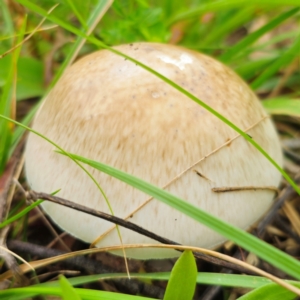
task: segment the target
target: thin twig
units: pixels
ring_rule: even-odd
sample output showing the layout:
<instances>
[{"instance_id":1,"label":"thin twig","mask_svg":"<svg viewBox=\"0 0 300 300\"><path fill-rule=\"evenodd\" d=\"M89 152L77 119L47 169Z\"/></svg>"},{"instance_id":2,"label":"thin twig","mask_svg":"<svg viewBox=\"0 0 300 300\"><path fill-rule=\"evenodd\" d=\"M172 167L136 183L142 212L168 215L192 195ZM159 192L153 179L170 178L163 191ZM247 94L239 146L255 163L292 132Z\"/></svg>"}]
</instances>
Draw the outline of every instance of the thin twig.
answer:
<instances>
[{"instance_id":1,"label":"thin twig","mask_svg":"<svg viewBox=\"0 0 300 300\"><path fill-rule=\"evenodd\" d=\"M164 244L171 245L180 245L180 244L149 231L131 222L125 220L121 218L89 208L84 206L62 198L48 194L44 193L38 193L34 191L28 191L27 194L27 199L34 201L41 199L45 200L68 207L100 218L136 232ZM195 257L208 262L244 273L249 274L249 270L236 265L225 261L218 258L209 256L202 253L195 253Z\"/></svg>"},{"instance_id":2,"label":"thin twig","mask_svg":"<svg viewBox=\"0 0 300 300\"><path fill-rule=\"evenodd\" d=\"M24 162L24 158L22 154L21 154L23 150L25 139L23 138L18 145L6 166L4 173L0 179L0 224L7 218L14 192L15 188L15 181L20 175ZM23 285L27 284L27 280L25 276L22 275L17 263L14 257L8 252L0 249L0 255L4 260L7 267L13 271L14 275L19 283ZM7 248L6 243L6 237L9 230L9 226L1 229L0 232L0 245L3 249Z\"/></svg>"},{"instance_id":3,"label":"thin twig","mask_svg":"<svg viewBox=\"0 0 300 300\"><path fill-rule=\"evenodd\" d=\"M34 30L25 38L18 44L13 47L1 55L0 54L0 59L9 54L19 47L21 46L35 34L39 29L45 21L47 18L48 17L44 17ZM55 4L52 8L51 7L47 13L48 16L59 4Z\"/></svg>"},{"instance_id":4,"label":"thin twig","mask_svg":"<svg viewBox=\"0 0 300 300\"><path fill-rule=\"evenodd\" d=\"M281 208L285 201L289 199L296 194L296 193L293 187L289 185L289 186L283 189L280 193L277 198L277 200L265 216L259 223L256 230L256 235L260 237L263 233L265 229L275 218L280 208ZM299 184L300 180L299 174L295 177L294 181L298 184Z\"/></svg>"},{"instance_id":5,"label":"thin twig","mask_svg":"<svg viewBox=\"0 0 300 300\"><path fill-rule=\"evenodd\" d=\"M261 190L269 190L276 193L277 194L279 194L279 189L274 186L241 186L237 187L217 187L210 189L214 192L219 193L229 192L242 191L252 190L250 191Z\"/></svg>"}]
</instances>

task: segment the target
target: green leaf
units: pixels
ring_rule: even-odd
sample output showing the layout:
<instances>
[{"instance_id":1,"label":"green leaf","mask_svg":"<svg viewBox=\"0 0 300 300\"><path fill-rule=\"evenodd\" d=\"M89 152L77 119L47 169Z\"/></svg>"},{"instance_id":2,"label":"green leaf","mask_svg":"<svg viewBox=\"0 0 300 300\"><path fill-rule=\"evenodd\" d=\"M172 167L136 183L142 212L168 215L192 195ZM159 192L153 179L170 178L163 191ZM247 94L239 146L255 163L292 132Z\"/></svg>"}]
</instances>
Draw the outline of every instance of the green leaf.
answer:
<instances>
[{"instance_id":1,"label":"green leaf","mask_svg":"<svg viewBox=\"0 0 300 300\"><path fill-rule=\"evenodd\" d=\"M44 80L44 67L43 62L33 58L29 57L20 57L18 64L17 88L16 92L17 100L21 100L30 98L35 97L41 96L45 93Z\"/></svg>"},{"instance_id":2,"label":"green leaf","mask_svg":"<svg viewBox=\"0 0 300 300\"><path fill-rule=\"evenodd\" d=\"M15 75L17 71L17 63L20 55L21 47L17 47L12 53L8 54L9 63L9 67L7 71L5 85L4 83L2 94L0 98L0 114L4 114L5 116L9 116L14 115L14 111L13 113L15 97L14 99L15 79ZM6 122L2 120L0 123L0 131L1 135L0 144L0 174L5 170L6 163L9 158L9 152L11 143L12 135L12 129L11 125ZM24 36L27 22L27 18L25 17L22 25L19 31L19 35L16 41L17 46L22 40Z\"/></svg>"},{"instance_id":3,"label":"green leaf","mask_svg":"<svg viewBox=\"0 0 300 300\"><path fill-rule=\"evenodd\" d=\"M63 300L81 300L81 298L76 291L64 276L60 275L62 276L59 276L59 281L62 292L62 296Z\"/></svg>"},{"instance_id":4,"label":"green leaf","mask_svg":"<svg viewBox=\"0 0 300 300\"><path fill-rule=\"evenodd\" d=\"M8 289L0 291L0 299L3 300L23 300L21 299L27 300L32 297L36 295L42 296L40 295L58 296L62 297L62 289L59 287L54 287L42 286L38 287L34 286L32 287L16 288ZM89 300L121 300L119 299L126 300L154 300L156 299L139 296L128 295L119 293L102 291L87 289L78 288L74 288L75 291L80 298L66 298L72 300L80 299Z\"/></svg>"},{"instance_id":5,"label":"green leaf","mask_svg":"<svg viewBox=\"0 0 300 300\"><path fill-rule=\"evenodd\" d=\"M256 276L232 274L212 273L202 272L198 272L196 281L198 284L209 285L216 285L227 287L237 287L254 289L263 286L267 284L273 283L271 280L264 277ZM112 274L102 274L83 276L78 277L74 278L70 278L69 281L72 285L80 285L100 280L114 279L121 278L128 278L128 275L125 273L114 273ZM160 280L169 281L171 272L161 272L159 273L130 273L131 278L146 280ZM53 281L36 285L37 286L47 285L48 286L58 286L57 282ZM285 281L294 285L300 284L300 282L294 281Z\"/></svg>"},{"instance_id":6,"label":"green leaf","mask_svg":"<svg viewBox=\"0 0 300 300\"><path fill-rule=\"evenodd\" d=\"M280 286L273 283L271 283L263 286L254 290L239 298L237 299L242 300L258 300L256 299L263 300L271 300L269 299L276 300L291 300L296 299L296 294ZM296 284L293 284L299 288L300 288L300 283Z\"/></svg>"},{"instance_id":7,"label":"green leaf","mask_svg":"<svg viewBox=\"0 0 300 300\"><path fill-rule=\"evenodd\" d=\"M212 229L251 252L290 275L300 280L300 262L292 257L250 234L223 221L215 217L193 205L177 197L166 191L129 174L102 163L87 159L77 155L68 153L72 159L74 159L89 165L140 190L170 206L184 213L200 223L201 223Z\"/></svg>"},{"instance_id":8,"label":"green leaf","mask_svg":"<svg viewBox=\"0 0 300 300\"><path fill-rule=\"evenodd\" d=\"M45 200L38 200L36 201L18 213L11 216L6 220L4 222L0 223L0 229L17 220L22 217L28 213L34 208L43 202ZM54 192L50 194L53 195L57 194L60 190ZM11 210L10 215L12 212Z\"/></svg>"},{"instance_id":9,"label":"green leaf","mask_svg":"<svg viewBox=\"0 0 300 300\"><path fill-rule=\"evenodd\" d=\"M18 61L17 68L17 79L16 96L17 100L21 100L39 96L43 95L45 89L43 79L43 64L42 62L30 57L20 57ZM7 80L7 73L8 75L11 68L10 56L8 55L1 59L0 60L0 87L4 86Z\"/></svg>"},{"instance_id":10,"label":"green leaf","mask_svg":"<svg viewBox=\"0 0 300 300\"><path fill-rule=\"evenodd\" d=\"M1 25L1 33L2 33L0 37L0 52L4 52L12 46L13 39L6 39L8 40L3 39L3 36L7 35L9 36L13 36L14 34L14 24L13 19L10 13L10 9L8 8L9 4L5 1L0 1L0 5Z\"/></svg>"},{"instance_id":11,"label":"green leaf","mask_svg":"<svg viewBox=\"0 0 300 300\"><path fill-rule=\"evenodd\" d=\"M284 13L280 13L279 16L278 16L262 27L254 32L248 35L243 39L232 47L229 50L218 58L224 62L227 62L231 60L234 56L238 54L245 49L246 49L253 43L266 33L270 31L281 24L283 22L299 11L299 8L295 8L293 9L288 11Z\"/></svg>"},{"instance_id":12,"label":"green leaf","mask_svg":"<svg viewBox=\"0 0 300 300\"><path fill-rule=\"evenodd\" d=\"M258 78L257 77L253 83L252 81L251 88L256 89L262 85L268 79L282 68L286 66L299 56L300 58L300 36L299 36L290 48L279 56L277 60L276 60L268 67L262 72Z\"/></svg>"},{"instance_id":13,"label":"green leaf","mask_svg":"<svg viewBox=\"0 0 300 300\"><path fill-rule=\"evenodd\" d=\"M278 98L273 98L275 99L266 100L262 102L263 105L269 114L276 115L289 115L291 116L300 117L300 100L298 99Z\"/></svg>"},{"instance_id":14,"label":"green leaf","mask_svg":"<svg viewBox=\"0 0 300 300\"><path fill-rule=\"evenodd\" d=\"M202 42L201 40L199 44L201 48L209 47L213 44L220 46L216 43L220 43L221 38L222 38L241 27L244 24L249 20L253 19L253 14L255 10L255 8L250 6L251 7L246 7L237 11L235 14L231 13L228 17L224 23L223 19L223 24L215 27L210 33L204 36Z\"/></svg>"},{"instance_id":15,"label":"green leaf","mask_svg":"<svg viewBox=\"0 0 300 300\"><path fill-rule=\"evenodd\" d=\"M195 259L191 251L184 251L180 258L176 262L172 270L171 274L170 279L167 286L164 298L164 300L181 300L183 299L188 300L192 299L195 291L197 275L197 268L196 264Z\"/></svg>"},{"instance_id":16,"label":"green leaf","mask_svg":"<svg viewBox=\"0 0 300 300\"><path fill-rule=\"evenodd\" d=\"M69 51L67 56L64 61L61 65L54 78L49 86L49 90L53 87L61 76L67 66L73 61L77 54L80 49L85 42L86 38L81 35L77 36L76 40L72 47ZM94 28L95 26L106 12L110 6L112 1L110 0L104 0L102 1L98 1L96 7L94 7L93 11L90 15L84 27L88 33L90 28ZM34 11L43 15L42 10L38 6L32 5L30 8ZM58 18L53 17L52 21L57 23L66 24L66 23L62 21ZM30 5L30 2L24 2ZM68 1L71 2L73 1Z\"/></svg>"},{"instance_id":17,"label":"green leaf","mask_svg":"<svg viewBox=\"0 0 300 300\"><path fill-rule=\"evenodd\" d=\"M81 12L82 12L85 6L86 5L82 5L86 2L84 1L80 1L80 2L72 0L66 0L66 1L72 10L74 14L75 14L77 18L80 22L84 29L87 30L87 25L83 17Z\"/></svg>"},{"instance_id":18,"label":"green leaf","mask_svg":"<svg viewBox=\"0 0 300 300\"><path fill-rule=\"evenodd\" d=\"M207 1L207 3L203 3L193 8L188 8L185 12L181 12L173 17L173 16L168 20L168 24L170 25L176 22L181 20L185 20L191 18L199 18L199 15L208 12L213 12L226 10L245 6L246 7L255 6L257 10L263 6L267 6L270 8L274 8L278 9L281 5L282 7L287 6L300 6L299 0L250 0L252 1L246 0L220 0L218 1Z\"/></svg>"},{"instance_id":19,"label":"green leaf","mask_svg":"<svg viewBox=\"0 0 300 300\"><path fill-rule=\"evenodd\" d=\"M43 200L38 200L27 207L20 212L13 216L1 223L0 224L0 229L6 226L22 217L32 210L34 208L43 202Z\"/></svg>"},{"instance_id":20,"label":"green leaf","mask_svg":"<svg viewBox=\"0 0 300 300\"><path fill-rule=\"evenodd\" d=\"M277 286L272 281L266 278L257 276L243 275L231 274L209 273L202 272L197 274L197 284L218 285L228 287L257 288L268 285ZM55 294L59 285L59 281L53 281L32 286L28 288L20 288L0 291L0 300L9 300L13 299L15 300L26 299L30 296L31 297L41 294ZM111 274L102 274L83 276L68 279L68 282L72 285L80 285L101 280L111 280L115 279L128 278L127 273L115 273ZM130 296L125 297L119 294L114 294L116 298L107 294L108 298L104 298L100 291L94 291L96 294L92 295L93 291L88 290L87 290L91 297L91 298L81 294L82 289L78 289L77 292L85 299L94 299L98 296L102 300L106 299L112 300L114 299L118 300L120 299L144 300L149 298L138 297L130 298ZM171 272L163 272L161 273L150 273L146 274L136 273L131 273L131 278L139 279L162 280L170 280ZM300 286L300 282L290 281L286 281L296 286ZM59 289L60 293L56 295L60 295L61 293L61 289ZM284 289L279 292L284 292ZM285 299L283 298L279 300Z\"/></svg>"},{"instance_id":21,"label":"green leaf","mask_svg":"<svg viewBox=\"0 0 300 300\"><path fill-rule=\"evenodd\" d=\"M23 135L26 130L25 128L21 126L17 126L14 131L13 133L11 146L9 155L11 155L21 139ZM27 126L30 124L34 116L38 110L42 102L43 101L39 101L27 114L22 120L22 125Z\"/></svg>"},{"instance_id":22,"label":"green leaf","mask_svg":"<svg viewBox=\"0 0 300 300\"><path fill-rule=\"evenodd\" d=\"M262 72L265 68L273 62L276 58L272 57L262 58L264 59L254 60L248 60L244 61L235 68L235 70L243 79L247 81L251 79L257 74L257 75Z\"/></svg>"}]
</instances>

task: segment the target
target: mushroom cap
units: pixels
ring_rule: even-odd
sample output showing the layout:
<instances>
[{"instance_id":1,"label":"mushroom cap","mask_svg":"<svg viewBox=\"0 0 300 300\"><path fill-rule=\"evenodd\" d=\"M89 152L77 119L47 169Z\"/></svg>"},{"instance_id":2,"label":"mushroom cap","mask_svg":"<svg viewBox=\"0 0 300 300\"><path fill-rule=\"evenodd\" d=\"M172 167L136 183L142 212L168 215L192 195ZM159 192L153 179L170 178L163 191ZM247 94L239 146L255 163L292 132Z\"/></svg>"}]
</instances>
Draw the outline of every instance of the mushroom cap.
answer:
<instances>
[{"instance_id":1,"label":"mushroom cap","mask_svg":"<svg viewBox=\"0 0 300 300\"><path fill-rule=\"evenodd\" d=\"M163 81L134 63L107 50L101 50L86 56L67 69L57 84L48 95L36 116L33 128L55 142L65 150L115 167L160 187L164 186L192 165L197 164L167 186L166 190L219 218L245 230L263 215L272 203L274 191L266 189L246 190L218 193L211 189L218 187L249 187L278 186L281 176L264 156L243 138L239 137L217 151L212 152L237 135L235 131L205 109ZM242 79L227 67L210 57L178 46L153 43L137 43L114 47L124 53L147 65L183 87L244 130L254 127L246 132L282 166L282 154L278 137L273 125L256 96ZM49 193L61 188L59 196L110 214L104 198L89 177L70 159L54 152L55 148L47 142L34 134L30 134L26 150L26 172L28 181L32 189ZM160 201L153 199L128 219L149 230L182 244L212 248L223 242L225 238L210 229ZM42 206L46 213L62 228L76 237L90 243L114 225L107 221L45 201ZM116 216L125 218L150 197L146 194L94 169L87 167L106 193ZM178 255L174 249L133 249L125 251L129 257L144 259L174 257ZM123 243L157 243L149 238L124 228L120 228ZM115 228L96 245L107 246L121 244Z\"/></svg>"}]
</instances>

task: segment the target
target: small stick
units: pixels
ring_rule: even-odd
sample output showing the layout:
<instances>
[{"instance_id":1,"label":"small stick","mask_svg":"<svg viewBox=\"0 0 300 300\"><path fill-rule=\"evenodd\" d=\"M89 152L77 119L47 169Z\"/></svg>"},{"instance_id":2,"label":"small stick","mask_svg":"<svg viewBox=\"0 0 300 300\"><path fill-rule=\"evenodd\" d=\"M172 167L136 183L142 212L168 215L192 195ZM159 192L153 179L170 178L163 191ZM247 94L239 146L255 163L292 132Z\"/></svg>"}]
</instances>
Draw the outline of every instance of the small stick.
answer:
<instances>
[{"instance_id":1,"label":"small stick","mask_svg":"<svg viewBox=\"0 0 300 300\"><path fill-rule=\"evenodd\" d=\"M212 191L217 193L232 192L238 191L257 190L268 190L273 191L277 194L279 194L279 189L273 186L243 186L239 187L220 187L212 188Z\"/></svg>"},{"instance_id":2,"label":"small stick","mask_svg":"<svg viewBox=\"0 0 300 300\"><path fill-rule=\"evenodd\" d=\"M32 190L26 193L28 201L29 200L35 201L39 199L45 200L65 206L98 217L126 228L134 231L164 244L171 245L182 245L178 243L158 235L143 228L131 222L125 220L121 218L101 212L73 202L62 198L45 193L38 193ZM241 272L241 273L254 274L254 273L245 268L226 261L219 258L210 256L202 253L195 252L194 254L196 258L206 261L210 263L218 265Z\"/></svg>"},{"instance_id":3,"label":"small stick","mask_svg":"<svg viewBox=\"0 0 300 300\"><path fill-rule=\"evenodd\" d=\"M293 187L289 185L288 187L287 187L278 195L277 200L263 219L257 226L256 233L257 236L261 236L263 233L265 229L275 218L279 210L282 206L286 200L290 199L292 197L296 194ZM294 179L297 184L299 184L300 180L300 174L298 174Z\"/></svg>"}]
</instances>

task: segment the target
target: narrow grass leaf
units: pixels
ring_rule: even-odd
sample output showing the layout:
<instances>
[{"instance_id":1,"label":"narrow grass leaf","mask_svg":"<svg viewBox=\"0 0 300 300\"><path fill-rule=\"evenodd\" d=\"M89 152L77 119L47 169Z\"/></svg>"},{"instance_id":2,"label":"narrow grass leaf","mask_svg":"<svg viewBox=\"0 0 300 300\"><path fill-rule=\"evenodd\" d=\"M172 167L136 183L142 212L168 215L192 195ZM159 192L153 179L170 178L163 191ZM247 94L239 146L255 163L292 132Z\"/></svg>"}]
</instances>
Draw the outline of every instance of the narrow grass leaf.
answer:
<instances>
[{"instance_id":1,"label":"narrow grass leaf","mask_svg":"<svg viewBox=\"0 0 300 300\"><path fill-rule=\"evenodd\" d=\"M205 272L201 272L197 274L196 282L199 284L208 285L217 285L227 287L233 287L250 288L252 289L260 287L273 282L266 278L258 276L243 275L233 274L209 273ZM114 279L121 278L127 278L127 273L115 273L113 274L102 274L83 276L78 277L74 278L69 278L68 281L73 285L80 285L100 280ZM131 273L131 278L146 280L158 280L169 281L171 272L162 272L160 273L149 273L145 274L135 273ZM45 285L50 286L58 286L58 281L52 281L54 282L43 283L37 286ZM299 282L293 281L286 281L292 284L300 284Z\"/></svg>"},{"instance_id":2,"label":"narrow grass leaf","mask_svg":"<svg viewBox=\"0 0 300 300\"><path fill-rule=\"evenodd\" d=\"M297 296L292 292L288 290L287 290L280 286L273 283L272 283L265 285L250 292L239 298L237 299L242 300L258 300L256 299L263 300L271 300L269 299L276 300L292 300L297 298ZM300 283L296 283L298 284L293 284L296 286L300 288Z\"/></svg>"},{"instance_id":3,"label":"narrow grass leaf","mask_svg":"<svg viewBox=\"0 0 300 300\"><path fill-rule=\"evenodd\" d=\"M209 273L201 273L203 272L197 274L197 284L214 285L218 285L226 287L256 288L272 284L272 286L277 286L268 279L262 277L254 276L231 274ZM68 281L71 285L80 285L93 282L100 280L105 280L123 278L128 278L126 273L121 274L101 274L77 277L75 278L69 278ZM14 295L14 300L25 299L29 297L33 297L39 294L38 292L33 293L29 290L24 290L24 296L22 293L22 289L15 289L12 293L4 291L0 291L1 300L11 299L9 295ZM131 273L131 278L157 280L169 280L171 272L166 272L162 273L135 274ZM43 289L50 292L52 287L59 288L59 282L56 281L49 282L35 285L30 288L37 289ZM300 282L290 281L286 281L296 286L300 285ZM148 298L129 298L137 300L142 299L150 299ZM122 294L121 296L123 300L124 299ZM78 292L81 297L82 295Z\"/></svg>"},{"instance_id":4,"label":"narrow grass leaf","mask_svg":"<svg viewBox=\"0 0 300 300\"><path fill-rule=\"evenodd\" d=\"M222 38L240 27L244 24L249 20L253 18L253 13L255 10L255 8L250 6L245 8L238 11L234 14L230 14L228 19L226 20L222 26L217 26L208 34L204 36L202 41L199 43L199 47L204 48L212 45L213 44L219 43L219 42Z\"/></svg>"},{"instance_id":5,"label":"narrow grass leaf","mask_svg":"<svg viewBox=\"0 0 300 300\"><path fill-rule=\"evenodd\" d=\"M42 96L45 92L44 81L43 82L44 67L43 63L39 60L29 57L20 57L18 64L18 74L17 79L16 96L18 101L21 100Z\"/></svg>"},{"instance_id":6,"label":"narrow grass leaf","mask_svg":"<svg viewBox=\"0 0 300 300\"><path fill-rule=\"evenodd\" d=\"M42 200L38 200L27 207L20 212L13 216L1 223L0 224L0 229L19 219L25 215L29 212L34 208L39 205L44 201Z\"/></svg>"},{"instance_id":7,"label":"narrow grass leaf","mask_svg":"<svg viewBox=\"0 0 300 300\"><path fill-rule=\"evenodd\" d=\"M10 150L9 155L12 155L16 147L21 139L23 135L26 130L26 128L25 128L21 126L17 126L14 131L13 133ZM40 105L41 105L41 101L40 101L35 105L34 105L24 118L23 117L22 124L24 126L29 126Z\"/></svg>"},{"instance_id":8,"label":"narrow grass leaf","mask_svg":"<svg viewBox=\"0 0 300 300\"><path fill-rule=\"evenodd\" d=\"M254 6L256 9L267 6L269 8L273 8L277 9L281 6L282 7L291 6L295 6L299 7L300 5L299 0L251 0L251 2L248 0L221 0L213 2L207 1L207 3L203 3L191 9L189 8L187 11L178 13L177 15L173 16L168 20L168 24L170 25L176 22L192 18L197 18L201 14L208 12L213 12L220 11L225 9L227 10L231 9L245 6L247 7Z\"/></svg>"},{"instance_id":9,"label":"narrow grass leaf","mask_svg":"<svg viewBox=\"0 0 300 300\"><path fill-rule=\"evenodd\" d=\"M72 0L65 0L68 4L77 18L80 22L84 29L87 30L88 28L86 23L81 13L80 12L82 3Z\"/></svg>"},{"instance_id":10,"label":"narrow grass leaf","mask_svg":"<svg viewBox=\"0 0 300 300\"><path fill-rule=\"evenodd\" d=\"M185 250L176 262L172 270L168 284L166 290L164 297L164 300L181 300L183 299L188 300L192 300L195 291L197 275L197 268L196 264L195 259L191 251Z\"/></svg>"},{"instance_id":11,"label":"narrow grass leaf","mask_svg":"<svg viewBox=\"0 0 300 300\"><path fill-rule=\"evenodd\" d=\"M29 212L34 208L42 203L45 200L38 200L28 206L20 212L14 215L9 217L8 219L1 223L0 224L0 229L17 220L25 215ZM50 194L53 195L57 194L60 190L54 192ZM11 210L10 215L12 212Z\"/></svg>"},{"instance_id":12,"label":"narrow grass leaf","mask_svg":"<svg viewBox=\"0 0 300 300\"><path fill-rule=\"evenodd\" d=\"M2 18L2 30L4 29L8 35L13 36L14 32L14 23L11 16L10 11L10 10L8 7L9 4L5 1L0 1L1 14ZM10 43L10 46L12 46L12 43Z\"/></svg>"},{"instance_id":13,"label":"narrow grass leaf","mask_svg":"<svg viewBox=\"0 0 300 300\"><path fill-rule=\"evenodd\" d=\"M255 79L251 86L254 89L256 89L262 85L268 79L277 72L283 67L288 65L290 63L295 59L300 56L300 35L299 35L291 47L284 53L278 57L278 59L273 62L259 77Z\"/></svg>"},{"instance_id":14,"label":"narrow grass leaf","mask_svg":"<svg viewBox=\"0 0 300 300\"><path fill-rule=\"evenodd\" d=\"M247 48L256 41L262 36L266 33L270 32L270 31L295 14L300 10L299 8L294 8L284 13L280 13L279 16L278 16L262 27L254 32L248 35L243 39L232 47L226 52L220 56L219 57L220 60L224 62L228 62L233 59L233 57L240 53Z\"/></svg>"},{"instance_id":15,"label":"narrow grass leaf","mask_svg":"<svg viewBox=\"0 0 300 300\"><path fill-rule=\"evenodd\" d=\"M81 298L76 291L64 276L60 275L62 276L59 276L59 281L60 287L62 291L62 299L65 300L81 300Z\"/></svg>"},{"instance_id":16,"label":"narrow grass leaf","mask_svg":"<svg viewBox=\"0 0 300 300\"><path fill-rule=\"evenodd\" d=\"M93 9L84 27L88 36L100 20L112 4L112 0L104 0L96 2L97 4ZM84 43L86 39L82 34L77 36L76 40L72 47L69 49L67 57L64 60L51 83L48 89L49 90L54 86L68 65L72 63L77 54ZM39 7L32 4L31 7L32 10L43 15L39 9ZM61 23L59 18L52 16L52 21L58 24L58 23L57 22ZM27 0L26 2L27 4L31 4ZM62 21L65 26L66 23ZM72 2L71 0L68 2ZM58 25L62 26L62 24Z\"/></svg>"},{"instance_id":17,"label":"narrow grass leaf","mask_svg":"<svg viewBox=\"0 0 300 300\"><path fill-rule=\"evenodd\" d=\"M300 280L300 262L289 255L260 240L254 236L219 219L175 196L166 191L144 181L136 177L107 165L102 163L90 160L74 154L69 154L72 158L89 165L134 187L178 210L184 213L199 222L205 225L219 233L228 239L233 241L249 251L254 253L266 261L292 276Z\"/></svg>"},{"instance_id":18,"label":"narrow grass leaf","mask_svg":"<svg viewBox=\"0 0 300 300\"><path fill-rule=\"evenodd\" d=\"M37 295L42 296L56 296L61 297L63 296L62 291L60 287L36 287L34 286L32 287L14 288L0 291L0 299L3 300L26 300L32 297ZM156 300L153 298L144 297L138 296L129 295L118 293L110 292L94 290L77 288L74 289L78 296L85 300L121 300L119 299L126 300ZM71 300L76 299L75 297Z\"/></svg>"},{"instance_id":19,"label":"narrow grass leaf","mask_svg":"<svg viewBox=\"0 0 300 300\"><path fill-rule=\"evenodd\" d=\"M6 116L11 117L9 116L15 117L15 113L14 111L16 106L15 102L16 100L14 96L15 92L16 83L17 63L19 58L21 47L17 47L12 53L8 55L10 59L9 68L6 81L3 88L2 93L0 100L0 113ZM9 152L11 143L13 127L8 123L0 119L0 134L1 132L0 141L0 174L3 172L7 161L9 157ZM15 43L18 44L23 40L27 22L26 16L23 21L22 25L19 31L19 35Z\"/></svg>"},{"instance_id":20,"label":"narrow grass leaf","mask_svg":"<svg viewBox=\"0 0 300 300\"><path fill-rule=\"evenodd\" d=\"M287 115L291 116L300 117L300 99L279 98L273 98L275 99L266 100L262 102L263 105L269 114L274 115Z\"/></svg>"},{"instance_id":21,"label":"narrow grass leaf","mask_svg":"<svg viewBox=\"0 0 300 300\"><path fill-rule=\"evenodd\" d=\"M236 67L235 70L243 79L247 81L251 79L257 74L261 73L265 68L276 60L276 58L270 57L266 58L264 58L257 60L247 60L246 63L243 59L243 62Z\"/></svg>"}]
</instances>

